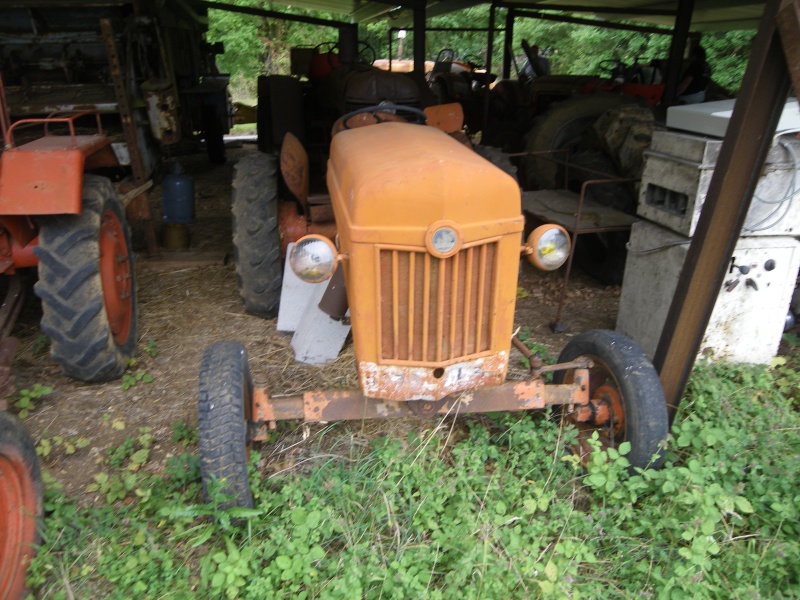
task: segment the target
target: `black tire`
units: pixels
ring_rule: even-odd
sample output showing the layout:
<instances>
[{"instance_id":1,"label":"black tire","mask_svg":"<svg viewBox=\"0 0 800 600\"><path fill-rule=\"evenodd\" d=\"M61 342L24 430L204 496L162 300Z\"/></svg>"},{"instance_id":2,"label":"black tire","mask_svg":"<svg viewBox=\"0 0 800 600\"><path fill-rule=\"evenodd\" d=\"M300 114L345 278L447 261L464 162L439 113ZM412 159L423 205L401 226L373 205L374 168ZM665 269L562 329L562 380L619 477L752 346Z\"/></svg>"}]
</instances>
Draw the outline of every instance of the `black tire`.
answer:
<instances>
[{"instance_id":1,"label":"black tire","mask_svg":"<svg viewBox=\"0 0 800 600\"><path fill-rule=\"evenodd\" d=\"M277 157L258 152L242 158L235 167L232 191L232 230L238 289L246 310L250 313L267 318L275 317L278 311L282 281L281 241L279 232L278 201L278 174Z\"/></svg>"},{"instance_id":2,"label":"black tire","mask_svg":"<svg viewBox=\"0 0 800 600\"><path fill-rule=\"evenodd\" d=\"M205 106L203 109L203 120L204 136L208 158L212 164L225 164L227 160L224 138L224 133L222 124L214 106Z\"/></svg>"},{"instance_id":3,"label":"black tire","mask_svg":"<svg viewBox=\"0 0 800 600\"><path fill-rule=\"evenodd\" d=\"M69 376L88 382L107 381L121 376L126 369L128 359L134 354L137 338L136 284L129 229L116 189L107 178L93 175L84 175L83 205L81 215L60 215L40 219L39 243L35 251L39 261L39 279L34 289L42 301L43 313L40 329L51 338L51 355Z\"/></svg>"},{"instance_id":4,"label":"black tire","mask_svg":"<svg viewBox=\"0 0 800 600\"><path fill-rule=\"evenodd\" d=\"M576 96L552 106L546 113L536 119L532 128L525 137L525 146L527 152L538 152L561 149L572 149L581 141L586 131L600 115L610 109L620 105L636 102L631 97L606 93L594 93ZM527 189L557 189L563 187L563 183L558 173L562 172L557 164L543 159L528 158L524 161Z\"/></svg>"},{"instance_id":5,"label":"black tire","mask_svg":"<svg viewBox=\"0 0 800 600\"><path fill-rule=\"evenodd\" d=\"M248 477L248 447L247 432L252 395L252 386L245 347L239 343L227 341L214 344L204 351L199 381L198 413L199 449L204 500L209 503L213 498L210 492L216 490L228 499L217 505L224 509L236 506L250 508L253 504Z\"/></svg>"},{"instance_id":6,"label":"black tire","mask_svg":"<svg viewBox=\"0 0 800 600\"><path fill-rule=\"evenodd\" d=\"M618 332L606 330L592 330L573 337L559 356L559 363L569 362L584 357L591 359L595 365L590 369L590 388L591 398L608 406L613 417L604 424L598 424L591 421L577 422L577 411L563 414L564 421L575 425L578 430L579 446L574 449L586 463L591 448L586 441L594 431L598 431L603 448L614 447L625 441L631 442L631 452L626 456L632 467L648 468L661 468L664 460L664 444L669 430L666 404L659 378L651 362L640 348L628 337ZM555 372L554 383L563 383L572 381L573 370Z\"/></svg>"},{"instance_id":7,"label":"black tire","mask_svg":"<svg viewBox=\"0 0 800 600\"><path fill-rule=\"evenodd\" d=\"M42 494L43 488L40 468L33 442L18 419L7 412L0 412L0 531L5 532L0 538L0 598L21 598L25 596L25 575L38 543L38 523L41 518L43 509Z\"/></svg>"}]
</instances>

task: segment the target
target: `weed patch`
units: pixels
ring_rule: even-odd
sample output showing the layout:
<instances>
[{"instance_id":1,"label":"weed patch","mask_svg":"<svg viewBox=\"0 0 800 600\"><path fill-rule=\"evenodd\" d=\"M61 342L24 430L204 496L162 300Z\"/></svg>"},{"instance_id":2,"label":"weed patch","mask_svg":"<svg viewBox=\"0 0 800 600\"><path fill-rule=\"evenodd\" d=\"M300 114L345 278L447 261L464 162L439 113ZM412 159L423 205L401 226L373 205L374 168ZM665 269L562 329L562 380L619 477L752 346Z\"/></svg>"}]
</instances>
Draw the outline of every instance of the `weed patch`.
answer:
<instances>
[{"instance_id":1,"label":"weed patch","mask_svg":"<svg viewBox=\"0 0 800 600\"><path fill-rule=\"evenodd\" d=\"M29 582L42 598L95 597L122 598L635 598L788 598L800 595L800 445L797 440L800 421L793 396L799 374L785 363L768 368L700 366L693 376L672 431L662 471L630 469L627 446L595 452L586 468L566 450L576 437L546 413L492 415L458 420L445 419L403 438L381 436L364 445L333 447L268 478L258 471L261 455L250 453L254 509L219 510L219 502L203 505L194 431L184 423L173 426L174 440L187 447L156 476L146 472L153 435L144 429L105 454L98 506L81 509L48 478L43 545L31 568Z\"/></svg>"}]
</instances>

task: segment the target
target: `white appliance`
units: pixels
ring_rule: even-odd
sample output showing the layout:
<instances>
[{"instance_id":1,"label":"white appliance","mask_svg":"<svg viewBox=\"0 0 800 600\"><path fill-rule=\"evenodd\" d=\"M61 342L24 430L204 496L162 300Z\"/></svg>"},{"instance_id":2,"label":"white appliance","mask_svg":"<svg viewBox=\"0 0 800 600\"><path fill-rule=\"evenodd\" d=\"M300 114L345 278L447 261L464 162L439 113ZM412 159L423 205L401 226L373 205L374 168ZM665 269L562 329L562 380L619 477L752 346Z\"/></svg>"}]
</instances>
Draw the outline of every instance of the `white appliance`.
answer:
<instances>
[{"instance_id":1,"label":"white appliance","mask_svg":"<svg viewBox=\"0 0 800 600\"><path fill-rule=\"evenodd\" d=\"M669 107L667 111L666 126L672 129L677 129L721 138L724 137L735 105L735 99ZM777 131L800 130L800 106L797 98L791 97L787 100L777 127Z\"/></svg>"}]
</instances>

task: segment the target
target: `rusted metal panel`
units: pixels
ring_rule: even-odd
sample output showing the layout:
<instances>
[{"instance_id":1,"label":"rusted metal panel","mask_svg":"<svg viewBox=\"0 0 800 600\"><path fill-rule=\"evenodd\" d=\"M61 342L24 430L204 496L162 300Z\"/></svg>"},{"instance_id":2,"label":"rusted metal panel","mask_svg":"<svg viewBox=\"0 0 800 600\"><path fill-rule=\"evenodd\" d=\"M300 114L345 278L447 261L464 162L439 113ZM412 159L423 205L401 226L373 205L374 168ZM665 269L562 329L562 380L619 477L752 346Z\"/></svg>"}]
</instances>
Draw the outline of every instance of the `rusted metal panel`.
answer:
<instances>
[{"instance_id":1,"label":"rusted metal panel","mask_svg":"<svg viewBox=\"0 0 800 600\"><path fill-rule=\"evenodd\" d=\"M464 114L462 105L459 103L448 103L450 104L437 105L426 107L424 111L427 118L427 124L448 133L454 133L459 131L463 128L464 122Z\"/></svg>"},{"instance_id":2,"label":"rusted metal panel","mask_svg":"<svg viewBox=\"0 0 800 600\"><path fill-rule=\"evenodd\" d=\"M0 214L17 215L79 214L82 206L81 195L85 155L77 149L70 150L31 152L21 152L12 149L4 152L0 158L0 163L3 175L0 179Z\"/></svg>"},{"instance_id":3,"label":"rusted metal panel","mask_svg":"<svg viewBox=\"0 0 800 600\"><path fill-rule=\"evenodd\" d=\"M328 204L322 204L314 205L312 204L309 208L311 223L332 223L335 219L332 205Z\"/></svg>"},{"instance_id":4,"label":"rusted metal panel","mask_svg":"<svg viewBox=\"0 0 800 600\"><path fill-rule=\"evenodd\" d=\"M31 119L18 121L6 131L6 144L12 145L15 131L27 125L38 125L44 129L45 136L27 143L6 149L0 157L3 175L0 179L0 215L80 214L82 205L82 190L83 172L87 162L92 166L109 166L118 164L109 145L109 139L102 134L99 115L95 115L98 133L93 135L75 135L75 121L88 113L77 113L67 116L43 119ZM49 126L66 125L70 135L47 135Z\"/></svg>"},{"instance_id":5,"label":"rusted metal panel","mask_svg":"<svg viewBox=\"0 0 800 600\"><path fill-rule=\"evenodd\" d=\"M385 365L362 361L358 363L359 376L362 390L369 397L401 401L414 399L425 400L438 400L450 394L477 387L496 385L503 382L508 364L508 352L499 353L442 367L436 367Z\"/></svg>"},{"instance_id":6,"label":"rusted metal panel","mask_svg":"<svg viewBox=\"0 0 800 600\"><path fill-rule=\"evenodd\" d=\"M306 218L298 213L298 208L297 203L290 201L284 201L279 203L279 217L281 236L281 252L284 257L289 244L295 242L307 234L318 234L334 240L337 233L337 227L335 221L329 221L319 222L313 221L309 223Z\"/></svg>"},{"instance_id":7,"label":"rusted metal panel","mask_svg":"<svg viewBox=\"0 0 800 600\"><path fill-rule=\"evenodd\" d=\"M267 424L280 420L296 420L303 419L308 422L328 422L333 421L491 412L500 411L520 411L543 408L548 405L587 405L589 401L588 370L576 369L573 373L573 383L560 385L547 385L540 379L510 382L494 386L481 387L445 397L438 402L404 401L381 400L367 397L357 390L307 392L301 396L270 398L266 388L255 388L253 396L253 419L255 423L254 439L265 439ZM426 411L417 405L432 404L436 410Z\"/></svg>"},{"instance_id":8,"label":"rusted metal panel","mask_svg":"<svg viewBox=\"0 0 800 600\"><path fill-rule=\"evenodd\" d=\"M181 133L176 94L169 80L145 81L141 86L146 105L152 133L155 139L163 144L168 145L179 142L181 138Z\"/></svg>"},{"instance_id":9,"label":"rusted metal panel","mask_svg":"<svg viewBox=\"0 0 800 600\"><path fill-rule=\"evenodd\" d=\"M416 251L392 248L381 248L379 263L379 296L377 300L381 310L378 331L381 363L391 364L397 361L411 361L437 364L469 357L490 351L493 343L491 318L495 312L493 290L494 277L497 270L497 241L489 241L483 245L467 247L449 258L436 258L422 248Z\"/></svg>"},{"instance_id":10,"label":"rusted metal panel","mask_svg":"<svg viewBox=\"0 0 800 600\"><path fill-rule=\"evenodd\" d=\"M309 187L309 161L307 153L299 139L292 132L287 132L284 137L280 153L280 164L281 172L289 190L302 205L304 214L308 217L309 211L308 201Z\"/></svg>"}]
</instances>

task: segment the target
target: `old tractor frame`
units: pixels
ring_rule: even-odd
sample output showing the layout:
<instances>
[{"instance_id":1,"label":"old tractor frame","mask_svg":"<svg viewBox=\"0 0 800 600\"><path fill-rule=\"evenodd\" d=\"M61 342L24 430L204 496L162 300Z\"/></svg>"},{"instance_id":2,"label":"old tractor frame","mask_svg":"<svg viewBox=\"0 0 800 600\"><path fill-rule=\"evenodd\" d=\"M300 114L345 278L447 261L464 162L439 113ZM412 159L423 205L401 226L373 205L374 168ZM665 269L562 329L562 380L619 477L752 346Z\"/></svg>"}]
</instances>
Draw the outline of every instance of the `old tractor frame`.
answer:
<instances>
[{"instance_id":1,"label":"old tractor frame","mask_svg":"<svg viewBox=\"0 0 800 600\"><path fill-rule=\"evenodd\" d=\"M556 407L565 422L578 427L575 450L585 461L592 449L590 439L596 431L602 448L630 441L629 460L634 467L660 466L668 427L666 408L658 376L644 353L631 340L616 332L596 330L573 337L561 354L557 365L544 366L514 334L514 311L521 254L540 269L552 270L564 263L569 252L569 236L554 224L538 227L524 242L520 190L513 178L441 130L382 117L387 107L367 109L379 124L338 131L332 140L326 179L338 232L336 245L327 237L313 234L299 239L288 256L294 272L307 281L320 281L341 270L348 303L359 382L359 390L318 390L294 396L272 395L267 387L252 384L245 346L228 340L206 348L200 372L198 407L201 472L207 500L212 489L223 493L223 506L252 506L247 471L247 450L252 442L266 440L268 429L283 419L316 422L410 416L432 416ZM506 381L512 344L530 359L531 369L525 380ZM555 383L546 385L543 374L552 372Z\"/></svg>"},{"instance_id":2,"label":"old tractor frame","mask_svg":"<svg viewBox=\"0 0 800 600\"><path fill-rule=\"evenodd\" d=\"M96 113L82 112L10 122L0 79L0 116L4 145L0 159L0 283L5 293L0 313L0 598L20 598L25 588L25 571L36 548L38 519L42 516L42 478L33 442L18 419L7 412L7 397L13 390L11 368L18 341L10 334L24 302L27 274L38 266L38 281L34 288L43 305L41 327L51 340L51 354L67 374L84 381L102 381L121 376L136 345L136 290L129 229L126 223L122 199L109 179L88 171L120 166ZM126 195L129 199L142 191L135 189ZM80 133L88 122L91 133Z\"/></svg>"},{"instance_id":3,"label":"old tractor frame","mask_svg":"<svg viewBox=\"0 0 800 600\"><path fill-rule=\"evenodd\" d=\"M142 191L136 187L122 198L110 179L90 172L105 167L117 167L118 163L96 114L76 113L42 118L20 120L10 125L4 118L5 147L0 157L0 265L8 291L2 313L2 365L7 386L16 343L9 335L22 304L24 288L20 280L26 268L38 267L38 280L33 288L43 303L42 331L50 337L52 356L69 376L85 381L103 381L120 377L136 345L136 286L129 230L124 214L124 201ZM27 127L43 128L45 135L17 145L14 136ZM96 130L90 134L77 134L75 121L95 118ZM60 125L67 128L67 135L55 135L52 130Z\"/></svg>"}]
</instances>

